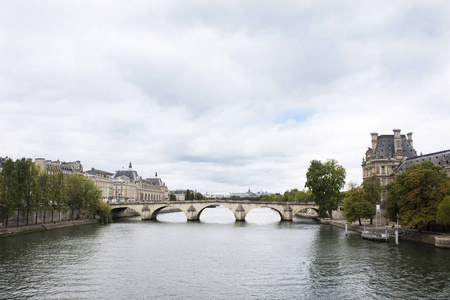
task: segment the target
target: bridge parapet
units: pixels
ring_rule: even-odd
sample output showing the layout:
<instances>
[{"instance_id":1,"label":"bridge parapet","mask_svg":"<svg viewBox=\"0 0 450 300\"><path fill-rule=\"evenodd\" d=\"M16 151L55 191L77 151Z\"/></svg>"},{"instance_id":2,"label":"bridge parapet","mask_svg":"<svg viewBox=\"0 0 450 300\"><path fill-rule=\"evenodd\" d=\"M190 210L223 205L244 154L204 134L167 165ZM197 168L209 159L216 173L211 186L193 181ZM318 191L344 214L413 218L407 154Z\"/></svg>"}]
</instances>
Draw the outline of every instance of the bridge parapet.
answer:
<instances>
[{"instance_id":1,"label":"bridge parapet","mask_svg":"<svg viewBox=\"0 0 450 300\"><path fill-rule=\"evenodd\" d=\"M121 209L130 208L138 212L143 220L155 219L160 210L167 207L176 208L184 212L188 221L198 221L202 212L205 208L212 207L219 205L226 207L232 211L235 217L236 221L245 221L245 218L249 211L255 208L264 207L270 208L276 211L280 214L281 220L286 221L291 221L296 214L307 209L317 210L316 203L282 202L241 201L207 200L201 200L197 201L185 201L163 202L142 202L114 203L109 205L114 209Z\"/></svg>"}]
</instances>

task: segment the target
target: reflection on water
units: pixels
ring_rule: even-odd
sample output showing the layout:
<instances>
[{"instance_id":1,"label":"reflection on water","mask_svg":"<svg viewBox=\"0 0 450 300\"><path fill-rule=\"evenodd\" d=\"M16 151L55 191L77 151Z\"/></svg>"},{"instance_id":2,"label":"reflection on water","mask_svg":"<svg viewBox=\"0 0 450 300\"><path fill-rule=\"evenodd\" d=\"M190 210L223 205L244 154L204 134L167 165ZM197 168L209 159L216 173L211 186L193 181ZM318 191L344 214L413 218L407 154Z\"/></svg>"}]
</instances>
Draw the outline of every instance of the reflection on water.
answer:
<instances>
[{"instance_id":1,"label":"reflection on water","mask_svg":"<svg viewBox=\"0 0 450 300\"><path fill-rule=\"evenodd\" d=\"M0 299L21 299L25 298L46 299L198 299L423 299L447 299L450 292L448 284L450 269L450 251L423 244L402 241L400 246L383 243L374 243L362 240L359 234L351 232L346 237L342 229L326 225L321 225L312 220L295 217L293 222L280 222L279 213L270 209L255 209L248 214L245 222L235 222L232 212L223 207L204 209L199 222L187 222L183 212L158 215L158 221L141 221L139 217L123 219L109 225L89 225L8 237L0 239Z\"/></svg>"}]
</instances>

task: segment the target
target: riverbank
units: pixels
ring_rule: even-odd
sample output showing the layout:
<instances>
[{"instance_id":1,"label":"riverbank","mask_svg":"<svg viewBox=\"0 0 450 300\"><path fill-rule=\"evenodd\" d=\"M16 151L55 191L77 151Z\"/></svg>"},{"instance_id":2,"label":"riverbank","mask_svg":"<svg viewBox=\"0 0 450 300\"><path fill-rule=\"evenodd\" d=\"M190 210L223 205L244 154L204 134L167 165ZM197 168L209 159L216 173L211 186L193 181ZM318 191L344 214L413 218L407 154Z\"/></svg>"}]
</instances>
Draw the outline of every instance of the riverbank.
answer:
<instances>
[{"instance_id":1,"label":"riverbank","mask_svg":"<svg viewBox=\"0 0 450 300\"><path fill-rule=\"evenodd\" d=\"M16 227L0 228L0 237L32 232L48 230L82 225L99 223L99 219L84 219L86 220L81 220L65 221L52 223L38 224L28 225Z\"/></svg>"},{"instance_id":2,"label":"riverbank","mask_svg":"<svg viewBox=\"0 0 450 300\"><path fill-rule=\"evenodd\" d=\"M404 232L406 233L398 238L401 240L407 240L419 242L436 245L436 237L441 238L450 238L450 234L430 232L408 229L400 228L400 232ZM384 233L387 226L377 227L372 224L363 222L361 226L358 223L348 224L347 229L361 233L364 231L364 228L369 231L378 231ZM345 228L346 220L331 220L331 222L325 222L331 225L338 227ZM388 226L388 232L390 237L394 237L394 228Z\"/></svg>"}]
</instances>

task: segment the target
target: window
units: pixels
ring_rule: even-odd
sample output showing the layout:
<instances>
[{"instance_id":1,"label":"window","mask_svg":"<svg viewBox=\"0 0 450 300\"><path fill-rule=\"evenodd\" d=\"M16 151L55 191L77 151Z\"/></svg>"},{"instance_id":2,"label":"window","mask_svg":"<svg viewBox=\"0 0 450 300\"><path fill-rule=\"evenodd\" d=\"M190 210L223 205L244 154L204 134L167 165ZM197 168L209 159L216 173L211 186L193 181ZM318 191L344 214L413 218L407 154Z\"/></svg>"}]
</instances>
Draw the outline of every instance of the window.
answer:
<instances>
[{"instance_id":1,"label":"window","mask_svg":"<svg viewBox=\"0 0 450 300\"><path fill-rule=\"evenodd\" d=\"M386 184L386 178L383 177L382 180L382 185L385 186Z\"/></svg>"},{"instance_id":2,"label":"window","mask_svg":"<svg viewBox=\"0 0 450 300\"><path fill-rule=\"evenodd\" d=\"M386 170L385 166L382 166L381 169L381 173L383 174L387 173L386 172L385 168Z\"/></svg>"}]
</instances>

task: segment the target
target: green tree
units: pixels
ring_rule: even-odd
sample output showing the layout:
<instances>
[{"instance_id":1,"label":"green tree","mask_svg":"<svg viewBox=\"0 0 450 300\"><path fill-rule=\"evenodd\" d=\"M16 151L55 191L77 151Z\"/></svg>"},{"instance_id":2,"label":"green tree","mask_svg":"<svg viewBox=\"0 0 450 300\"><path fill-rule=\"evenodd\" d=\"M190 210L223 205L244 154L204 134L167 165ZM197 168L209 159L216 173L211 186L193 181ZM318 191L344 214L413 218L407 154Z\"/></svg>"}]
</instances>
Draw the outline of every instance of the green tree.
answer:
<instances>
[{"instance_id":1,"label":"green tree","mask_svg":"<svg viewBox=\"0 0 450 300\"><path fill-rule=\"evenodd\" d=\"M185 200L191 200L191 194L189 189L187 189L185 196Z\"/></svg>"},{"instance_id":2,"label":"green tree","mask_svg":"<svg viewBox=\"0 0 450 300\"><path fill-rule=\"evenodd\" d=\"M66 201L65 186L65 177L61 171L60 171L50 177L50 199L52 203L55 207L58 214L58 221L62 220L61 219L61 212L67 213L68 207L68 201ZM52 212L52 221L53 219L53 210Z\"/></svg>"},{"instance_id":3,"label":"green tree","mask_svg":"<svg viewBox=\"0 0 450 300\"><path fill-rule=\"evenodd\" d=\"M445 172L439 167L427 161L410 167L404 173L397 175L395 184L390 187L388 197L389 201L388 210L393 209L394 211L388 211L388 215L392 216L396 208L398 209L398 220L401 225L419 228L427 227L428 230L436 222L438 206L444 198L450 194L450 180Z\"/></svg>"},{"instance_id":4,"label":"green tree","mask_svg":"<svg viewBox=\"0 0 450 300\"><path fill-rule=\"evenodd\" d=\"M344 215L347 220L351 223L358 220L360 225L362 225L361 220L363 218L368 218L372 219L375 214L376 207L369 199L365 190L364 191L364 187L351 183L350 188L346 193L343 201L344 211Z\"/></svg>"},{"instance_id":5,"label":"green tree","mask_svg":"<svg viewBox=\"0 0 450 300\"><path fill-rule=\"evenodd\" d=\"M311 191L315 202L319 208L319 214L323 216L326 212L332 219L332 211L337 209L342 197L340 191L344 187L346 172L344 168L338 164L336 160L331 159L324 163L319 160L312 160L309 168L306 174L307 180L305 184Z\"/></svg>"},{"instance_id":6,"label":"green tree","mask_svg":"<svg viewBox=\"0 0 450 300\"><path fill-rule=\"evenodd\" d=\"M202 194L198 192L196 193L195 194L195 200L203 200L204 198Z\"/></svg>"},{"instance_id":7,"label":"green tree","mask_svg":"<svg viewBox=\"0 0 450 300\"><path fill-rule=\"evenodd\" d=\"M16 202L17 206L17 212L18 216L20 215L20 211L23 207L25 209L26 219L26 224L29 225L29 217L30 211L33 206L31 202L32 200L32 196L31 189L33 184L32 181L36 179L33 179L31 173L31 168L32 164L31 160L24 158L20 159L17 159L16 162L17 178L18 182L17 189L18 201ZM19 224L19 217L17 219L17 227Z\"/></svg>"},{"instance_id":8,"label":"green tree","mask_svg":"<svg viewBox=\"0 0 450 300\"><path fill-rule=\"evenodd\" d=\"M112 218L110 213L111 211L111 206L106 203L102 202L104 201L99 200L97 214L98 214L100 218L100 222L105 223L112 223Z\"/></svg>"},{"instance_id":9,"label":"green tree","mask_svg":"<svg viewBox=\"0 0 450 300\"><path fill-rule=\"evenodd\" d=\"M386 217L390 219L392 221L396 222L399 211L398 203L399 201L399 197L398 190L396 187L396 183L395 181L390 183L386 186L387 190L387 197L385 205L386 209Z\"/></svg>"},{"instance_id":10,"label":"green tree","mask_svg":"<svg viewBox=\"0 0 450 300\"><path fill-rule=\"evenodd\" d=\"M446 196L441 202L438 207L437 214L436 222L439 224L446 226L450 226L450 196Z\"/></svg>"},{"instance_id":11,"label":"green tree","mask_svg":"<svg viewBox=\"0 0 450 300\"><path fill-rule=\"evenodd\" d=\"M82 209L88 212L91 217L93 217L96 215L99 208L100 203L104 203L101 200L102 193L100 189L96 186L94 181L89 179L85 177L81 177L83 178L82 184L83 182L83 191L84 189L83 202Z\"/></svg>"},{"instance_id":12,"label":"green tree","mask_svg":"<svg viewBox=\"0 0 450 300\"><path fill-rule=\"evenodd\" d=\"M169 199L169 201L176 201L176 195L174 194L170 194Z\"/></svg>"},{"instance_id":13,"label":"green tree","mask_svg":"<svg viewBox=\"0 0 450 300\"><path fill-rule=\"evenodd\" d=\"M72 176L67 176L65 181L66 183L64 191L65 195L65 199L67 200L68 205L72 210L72 214L71 219L75 219L74 210L77 209L79 214L82 210L83 206L84 188L83 181L83 177L78 175L70 175Z\"/></svg>"},{"instance_id":14,"label":"green tree","mask_svg":"<svg viewBox=\"0 0 450 300\"><path fill-rule=\"evenodd\" d=\"M301 190L303 191L298 191L295 195L295 202L300 202L304 203L306 202L310 202L314 201L314 199L311 190Z\"/></svg>"},{"instance_id":15,"label":"green tree","mask_svg":"<svg viewBox=\"0 0 450 300\"><path fill-rule=\"evenodd\" d=\"M373 217L375 216L376 212L376 208L375 208L377 204L380 204L381 190L381 185L380 180L377 176L372 176L365 179L364 180L362 184L362 187L364 191L365 202L368 206L369 204L374 208L370 210L373 211L373 215L369 213L366 217L370 219L370 224L373 224Z\"/></svg>"},{"instance_id":16,"label":"green tree","mask_svg":"<svg viewBox=\"0 0 450 300\"><path fill-rule=\"evenodd\" d=\"M5 221L5 227L8 227L8 221L10 217L14 214L14 211L17 206L18 199L18 189L17 172L15 162L11 159L7 159L4 164L2 171L0 174L0 203L2 207L2 217Z\"/></svg>"}]
</instances>

